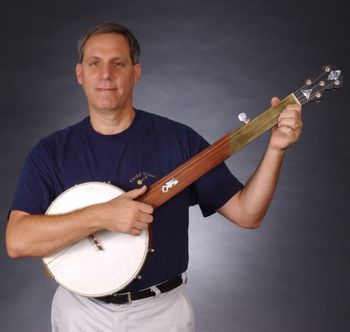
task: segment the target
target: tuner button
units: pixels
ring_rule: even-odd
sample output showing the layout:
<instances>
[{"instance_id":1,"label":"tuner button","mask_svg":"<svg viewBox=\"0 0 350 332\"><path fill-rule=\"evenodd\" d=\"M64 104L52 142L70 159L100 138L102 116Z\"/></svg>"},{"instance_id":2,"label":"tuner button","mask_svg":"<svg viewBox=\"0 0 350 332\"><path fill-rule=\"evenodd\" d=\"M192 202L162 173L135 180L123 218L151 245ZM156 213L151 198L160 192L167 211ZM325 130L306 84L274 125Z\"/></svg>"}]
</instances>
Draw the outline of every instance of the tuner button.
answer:
<instances>
[{"instance_id":1,"label":"tuner button","mask_svg":"<svg viewBox=\"0 0 350 332\"><path fill-rule=\"evenodd\" d=\"M305 83L307 85L311 85L312 84L312 80L311 79L307 79Z\"/></svg>"},{"instance_id":2,"label":"tuner button","mask_svg":"<svg viewBox=\"0 0 350 332\"><path fill-rule=\"evenodd\" d=\"M319 84L319 85L323 87L324 85L325 87L325 82L324 81L320 81Z\"/></svg>"},{"instance_id":3,"label":"tuner button","mask_svg":"<svg viewBox=\"0 0 350 332\"><path fill-rule=\"evenodd\" d=\"M332 69L328 66L325 66L324 68L325 72L330 72L331 70Z\"/></svg>"},{"instance_id":4,"label":"tuner button","mask_svg":"<svg viewBox=\"0 0 350 332\"><path fill-rule=\"evenodd\" d=\"M248 118L246 113L240 113L238 116L238 118L240 121L245 123L245 124L249 123L250 119Z\"/></svg>"},{"instance_id":5,"label":"tuner button","mask_svg":"<svg viewBox=\"0 0 350 332\"><path fill-rule=\"evenodd\" d=\"M321 96L322 96L320 92L318 92L315 94L316 98L321 98Z\"/></svg>"},{"instance_id":6,"label":"tuner button","mask_svg":"<svg viewBox=\"0 0 350 332\"><path fill-rule=\"evenodd\" d=\"M340 81L339 80L335 80L334 83L336 86L340 85Z\"/></svg>"}]
</instances>

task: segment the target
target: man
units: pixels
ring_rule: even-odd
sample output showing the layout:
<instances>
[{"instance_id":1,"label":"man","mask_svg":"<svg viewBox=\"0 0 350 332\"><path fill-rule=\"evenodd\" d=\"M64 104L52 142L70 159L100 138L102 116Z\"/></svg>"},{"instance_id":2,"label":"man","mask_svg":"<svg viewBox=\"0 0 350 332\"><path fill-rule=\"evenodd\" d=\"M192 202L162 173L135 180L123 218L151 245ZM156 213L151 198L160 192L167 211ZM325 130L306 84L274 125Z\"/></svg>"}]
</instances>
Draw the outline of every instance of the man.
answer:
<instances>
[{"instance_id":1,"label":"man","mask_svg":"<svg viewBox=\"0 0 350 332\"><path fill-rule=\"evenodd\" d=\"M300 105L289 105L280 115L277 126L273 129L265 155L251 178L244 187L228 170L224 164L217 167L155 211L151 205L134 200L147 191L146 186L165 175L206 147L207 143L190 128L170 120L133 108L133 89L142 75L139 60L140 49L136 39L126 28L114 23L107 23L93 29L79 42L80 59L76 67L76 76L87 97L89 116L77 124L52 134L39 142L26 159L12 206L7 229L6 242L8 253L13 258L27 256L44 257L100 230L125 233L137 236L152 225L155 253L148 258L141 272L142 278L129 284L121 293L130 292L126 301L124 295L99 298L90 298L79 296L59 287L53 300L52 317L52 331L194 331L192 308L180 278L187 269L188 257L188 206L199 204L205 216L218 212L232 222L242 227L255 228L259 226L271 200L286 148L297 140L300 135L302 126ZM104 203L94 205L62 215L44 215L52 200L68 188L87 181L108 181L126 190L125 194ZM271 105L277 105L280 101L273 97Z\"/></svg>"}]
</instances>

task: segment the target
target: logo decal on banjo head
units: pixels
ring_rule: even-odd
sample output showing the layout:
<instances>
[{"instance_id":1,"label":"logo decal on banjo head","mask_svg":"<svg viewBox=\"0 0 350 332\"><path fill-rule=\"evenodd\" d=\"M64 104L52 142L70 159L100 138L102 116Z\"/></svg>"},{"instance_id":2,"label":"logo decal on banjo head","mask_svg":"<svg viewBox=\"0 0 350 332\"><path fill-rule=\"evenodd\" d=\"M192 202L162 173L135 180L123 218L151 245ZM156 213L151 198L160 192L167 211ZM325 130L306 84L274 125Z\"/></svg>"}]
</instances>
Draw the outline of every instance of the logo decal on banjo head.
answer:
<instances>
[{"instance_id":1,"label":"logo decal on banjo head","mask_svg":"<svg viewBox=\"0 0 350 332\"><path fill-rule=\"evenodd\" d=\"M308 90L303 90L301 91L306 98L309 99L312 92L312 89L306 89Z\"/></svg>"},{"instance_id":2,"label":"logo decal on banjo head","mask_svg":"<svg viewBox=\"0 0 350 332\"><path fill-rule=\"evenodd\" d=\"M341 73L341 70L334 70L336 71L331 71L327 78L327 80L337 80L339 77Z\"/></svg>"},{"instance_id":3,"label":"logo decal on banjo head","mask_svg":"<svg viewBox=\"0 0 350 332\"><path fill-rule=\"evenodd\" d=\"M162 186L162 192L166 193L170 190L169 189L177 185L179 181L177 179L173 178L172 179L165 183L166 184Z\"/></svg>"}]
</instances>

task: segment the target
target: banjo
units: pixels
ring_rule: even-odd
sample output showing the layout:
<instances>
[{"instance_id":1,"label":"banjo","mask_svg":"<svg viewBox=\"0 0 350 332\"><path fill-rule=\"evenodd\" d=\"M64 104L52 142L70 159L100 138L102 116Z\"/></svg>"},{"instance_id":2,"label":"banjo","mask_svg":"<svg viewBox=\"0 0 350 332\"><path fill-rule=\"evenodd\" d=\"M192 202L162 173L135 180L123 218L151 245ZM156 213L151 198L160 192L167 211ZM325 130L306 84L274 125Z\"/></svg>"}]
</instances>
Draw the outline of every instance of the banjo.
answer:
<instances>
[{"instance_id":1,"label":"banjo","mask_svg":"<svg viewBox=\"0 0 350 332\"><path fill-rule=\"evenodd\" d=\"M137 278L148 255L154 249L150 249L149 232L144 231L138 236L112 232L105 230L95 233L48 256L43 258L44 265L49 275L62 286L73 293L89 297L98 297L112 294L121 290ZM342 80L341 70L336 69L332 66L327 65L322 68L320 75L314 80L308 79L302 87L282 100L277 106L268 109L257 117L250 121L244 113L239 114L239 119L245 124L226 135L150 186L147 192L136 199L151 205L156 208L170 199L206 173L254 140L275 125L280 114L287 105L298 103L303 105L307 103L321 98L325 90L340 87ZM121 195L124 191L108 183L96 182L87 182L75 186L65 191L52 202L46 213L48 215L63 214L95 204L102 203Z\"/></svg>"}]
</instances>

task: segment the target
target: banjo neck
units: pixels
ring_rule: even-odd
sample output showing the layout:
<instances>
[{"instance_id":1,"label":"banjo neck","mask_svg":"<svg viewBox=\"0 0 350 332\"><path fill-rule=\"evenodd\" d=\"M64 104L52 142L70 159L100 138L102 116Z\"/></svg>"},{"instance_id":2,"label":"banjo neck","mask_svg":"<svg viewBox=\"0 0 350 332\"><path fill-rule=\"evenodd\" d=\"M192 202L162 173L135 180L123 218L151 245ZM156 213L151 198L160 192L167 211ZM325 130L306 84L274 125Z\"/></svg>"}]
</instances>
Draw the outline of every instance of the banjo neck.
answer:
<instances>
[{"instance_id":1,"label":"banjo neck","mask_svg":"<svg viewBox=\"0 0 350 332\"><path fill-rule=\"evenodd\" d=\"M253 120L238 128L228 133L168 174L151 185L146 193L138 198L137 200L151 205L156 208L162 205L211 170L237 152L244 148L248 144L260 136L276 124L279 115L288 104L299 103L294 94L291 94L283 99L279 105L270 108Z\"/></svg>"},{"instance_id":2,"label":"banjo neck","mask_svg":"<svg viewBox=\"0 0 350 332\"><path fill-rule=\"evenodd\" d=\"M156 208L162 205L211 170L267 131L273 127L277 122L279 115L287 105L297 103L303 105L312 101L319 100L322 96L325 90L341 87L342 78L341 71L334 68L326 64L322 69L320 74L315 80L307 79L304 85L296 91L285 98L276 106L270 108L251 121L243 119L246 124L228 133L168 174L151 185L146 193L138 198L137 200L151 205Z\"/></svg>"}]
</instances>

